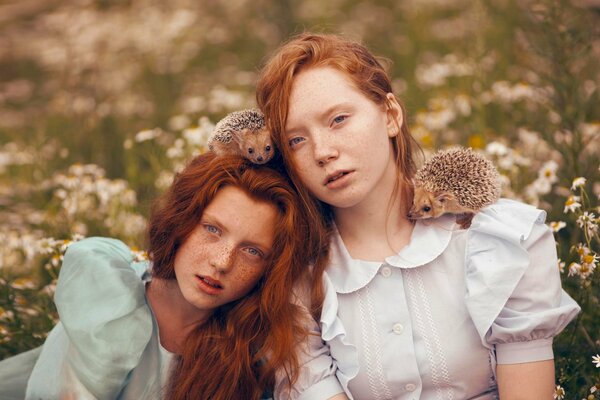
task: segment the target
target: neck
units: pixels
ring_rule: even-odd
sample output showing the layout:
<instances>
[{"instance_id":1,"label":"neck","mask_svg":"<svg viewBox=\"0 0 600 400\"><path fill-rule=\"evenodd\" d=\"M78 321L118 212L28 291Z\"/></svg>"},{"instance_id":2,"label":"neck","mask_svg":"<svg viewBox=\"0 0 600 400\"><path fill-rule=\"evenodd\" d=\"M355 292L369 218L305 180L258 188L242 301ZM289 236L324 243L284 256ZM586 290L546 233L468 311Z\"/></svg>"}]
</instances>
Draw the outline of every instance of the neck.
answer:
<instances>
[{"instance_id":1,"label":"neck","mask_svg":"<svg viewBox=\"0 0 600 400\"><path fill-rule=\"evenodd\" d=\"M394 194L393 185L387 185L392 186L385 190L379 190L376 196L372 196L356 206L342 209L334 209L334 216L337 228L351 256L359 259L373 261L381 261L388 256L396 254L409 242L413 227L413 223L406 217L405 206L406 202L403 195L403 185L399 186Z\"/></svg>"},{"instance_id":2,"label":"neck","mask_svg":"<svg viewBox=\"0 0 600 400\"><path fill-rule=\"evenodd\" d=\"M199 325L202 325L212 314L212 310L201 310L188 303L183 296L180 290L176 280L167 280L158 278L154 278L146 285L146 291L147 297L157 322L160 335L161 345L169 351L178 354L182 353L184 343L186 338L191 331Z\"/></svg>"}]
</instances>

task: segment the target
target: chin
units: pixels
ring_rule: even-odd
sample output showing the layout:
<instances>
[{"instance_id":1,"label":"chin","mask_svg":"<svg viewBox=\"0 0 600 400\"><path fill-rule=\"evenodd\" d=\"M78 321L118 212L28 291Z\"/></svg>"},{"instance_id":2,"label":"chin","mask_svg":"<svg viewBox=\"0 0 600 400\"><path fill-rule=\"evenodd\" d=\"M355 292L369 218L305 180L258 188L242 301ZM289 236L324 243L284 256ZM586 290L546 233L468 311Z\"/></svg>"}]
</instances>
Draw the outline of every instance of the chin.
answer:
<instances>
[{"instance_id":1,"label":"chin","mask_svg":"<svg viewBox=\"0 0 600 400\"><path fill-rule=\"evenodd\" d=\"M338 198L331 201L332 202L327 201L323 201L328 204L332 207L338 209L344 209L351 208L359 204L360 204L360 200L352 199L342 199Z\"/></svg>"}]
</instances>

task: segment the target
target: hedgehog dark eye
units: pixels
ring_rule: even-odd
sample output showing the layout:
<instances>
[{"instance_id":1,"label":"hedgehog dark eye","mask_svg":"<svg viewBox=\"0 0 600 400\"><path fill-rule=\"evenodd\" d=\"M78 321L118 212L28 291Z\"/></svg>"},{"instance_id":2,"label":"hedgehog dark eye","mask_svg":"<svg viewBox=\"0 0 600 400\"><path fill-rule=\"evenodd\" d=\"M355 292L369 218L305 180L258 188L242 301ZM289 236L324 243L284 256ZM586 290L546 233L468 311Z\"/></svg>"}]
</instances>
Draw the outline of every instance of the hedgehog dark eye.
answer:
<instances>
[{"instance_id":1,"label":"hedgehog dark eye","mask_svg":"<svg viewBox=\"0 0 600 400\"><path fill-rule=\"evenodd\" d=\"M265 148L265 149L268 153L271 149L271 146L269 145L268 144Z\"/></svg>"},{"instance_id":2,"label":"hedgehog dark eye","mask_svg":"<svg viewBox=\"0 0 600 400\"><path fill-rule=\"evenodd\" d=\"M431 211L431 207L427 206L426 206L421 209L426 212L427 212Z\"/></svg>"},{"instance_id":3,"label":"hedgehog dark eye","mask_svg":"<svg viewBox=\"0 0 600 400\"><path fill-rule=\"evenodd\" d=\"M253 154L254 151L253 148L248 148L248 152L249 154Z\"/></svg>"}]
</instances>

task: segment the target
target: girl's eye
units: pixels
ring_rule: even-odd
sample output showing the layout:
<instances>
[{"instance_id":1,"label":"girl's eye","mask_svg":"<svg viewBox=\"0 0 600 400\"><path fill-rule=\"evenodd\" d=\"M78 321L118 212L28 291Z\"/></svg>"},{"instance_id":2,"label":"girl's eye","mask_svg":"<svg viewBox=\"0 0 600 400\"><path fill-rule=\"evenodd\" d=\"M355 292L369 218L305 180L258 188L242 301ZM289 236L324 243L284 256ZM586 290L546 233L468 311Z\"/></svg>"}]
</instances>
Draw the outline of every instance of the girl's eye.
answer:
<instances>
[{"instance_id":1,"label":"girl's eye","mask_svg":"<svg viewBox=\"0 0 600 400\"><path fill-rule=\"evenodd\" d=\"M334 118L333 121L335 124L339 124L343 122L344 122L347 117L346 115L339 115Z\"/></svg>"},{"instance_id":2,"label":"girl's eye","mask_svg":"<svg viewBox=\"0 0 600 400\"><path fill-rule=\"evenodd\" d=\"M291 138L288 143L289 143L290 147L293 147L298 144L305 140L301 137L293 137L295 138Z\"/></svg>"},{"instance_id":3,"label":"girl's eye","mask_svg":"<svg viewBox=\"0 0 600 400\"><path fill-rule=\"evenodd\" d=\"M263 253L259 250L255 248L251 247L249 247L244 250L248 253L248 254L254 257L256 257L263 258Z\"/></svg>"},{"instance_id":4,"label":"girl's eye","mask_svg":"<svg viewBox=\"0 0 600 400\"><path fill-rule=\"evenodd\" d=\"M218 235L220 232L218 228L214 226L209 224L205 224L205 228L209 233L216 234Z\"/></svg>"}]
</instances>

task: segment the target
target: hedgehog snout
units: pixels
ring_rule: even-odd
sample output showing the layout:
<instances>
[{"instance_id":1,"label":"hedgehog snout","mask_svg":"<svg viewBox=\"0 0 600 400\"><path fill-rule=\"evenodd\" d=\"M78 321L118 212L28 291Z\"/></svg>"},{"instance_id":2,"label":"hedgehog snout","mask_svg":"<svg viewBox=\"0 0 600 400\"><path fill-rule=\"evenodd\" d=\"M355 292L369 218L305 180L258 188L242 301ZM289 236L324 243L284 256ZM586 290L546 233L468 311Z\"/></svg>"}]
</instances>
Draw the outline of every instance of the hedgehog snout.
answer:
<instances>
[{"instance_id":1,"label":"hedgehog snout","mask_svg":"<svg viewBox=\"0 0 600 400\"><path fill-rule=\"evenodd\" d=\"M418 214L414 208L411 208L411 210L409 210L407 214L407 218L413 220L418 219L419 215Z\"/></svg>"}]
</instances>

